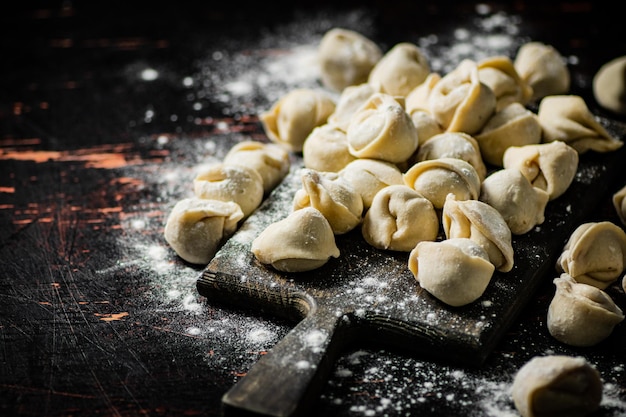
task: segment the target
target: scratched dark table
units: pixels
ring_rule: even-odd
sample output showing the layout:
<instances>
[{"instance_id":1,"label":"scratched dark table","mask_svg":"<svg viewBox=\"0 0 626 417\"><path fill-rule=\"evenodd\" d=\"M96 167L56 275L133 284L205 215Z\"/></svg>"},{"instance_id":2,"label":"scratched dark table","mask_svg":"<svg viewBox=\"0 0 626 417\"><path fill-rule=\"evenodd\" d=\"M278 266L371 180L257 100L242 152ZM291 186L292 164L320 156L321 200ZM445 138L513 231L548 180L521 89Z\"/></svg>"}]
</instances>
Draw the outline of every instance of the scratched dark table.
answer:
<instances>
[{"instance_id":1,"label":"scratched dark table","mask_svg":"<svg viewBox=\"0 0 626 417\"><path fill-rule=\"evenodd\" d=\"M190 182L199 165L220 159L232 144L246 138L267 140L258 121L258 110L269 106L284 84L243 96L240 76L245 66L254 82L255 66L302 44L311 46L329 28L340 25L361 30L385 49L397 42L431 39L429 51L436 54L438 45L453 45L453 34L475 36L475 20L497 15L518 29L506 36L552 44L567 58L572 72L572 92L583 96L596 116L626 122L598 106L591 93L591 78L604 62L626 53L623 14L590 1L479 3L364 1L331 7L323 1L276 7L260 3L234 2L217 6L209 2L24 2L0 14L2 64L0 75L0 416L142 416L220 415L221 396L242 378L260 357L285 336L293 324L246 310L211 304L197 293L196 280L203 269L183 263L168 247L162 235L166 215L177 200L192 194ZM606 342L592 348L576 349L557 343L546 331L545 314L554 289L550 277L483 366L469 369L430 361L382 346L354 346L342 355L321 394L312 415L365 416L517 416L508 391L516 370L533 356L554 353L584 356L598 368L605 382L604 400L596 416L626 416L626 329L620 324ZM590 220L618 221L607 194ZM624 293L617 283L608 289L620 307L626 308ZM297 77L303 69L295 67L283 77ZM626 183L626 173L611 189Z\"/></svg>"}]
</instances>

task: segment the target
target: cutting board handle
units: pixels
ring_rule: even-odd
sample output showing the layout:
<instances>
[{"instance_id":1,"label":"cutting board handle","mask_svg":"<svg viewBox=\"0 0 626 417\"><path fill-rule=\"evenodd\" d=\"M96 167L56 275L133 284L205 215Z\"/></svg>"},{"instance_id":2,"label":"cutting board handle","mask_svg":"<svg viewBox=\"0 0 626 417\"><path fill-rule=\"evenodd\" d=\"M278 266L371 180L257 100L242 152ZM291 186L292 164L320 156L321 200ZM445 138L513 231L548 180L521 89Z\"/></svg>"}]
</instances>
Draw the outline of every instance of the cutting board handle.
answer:
<instances>
[{"instance_id":1,"label":"cutting board handle","mask_svg":"<svg viewBox=\"0 0 626 417\"><path fill-rule=\"evenodd\" d=\"M278 343L259 360L244 377L223 396L222 400L224 416L255 416L292 417L305 415L311 410L312 404L316 401L341 350L343 342L347 340L347 333L349 321L346 317L338 317L332 312L320 310L313 306L310 314L301 321Z\"/></svg>"}]
</instances>

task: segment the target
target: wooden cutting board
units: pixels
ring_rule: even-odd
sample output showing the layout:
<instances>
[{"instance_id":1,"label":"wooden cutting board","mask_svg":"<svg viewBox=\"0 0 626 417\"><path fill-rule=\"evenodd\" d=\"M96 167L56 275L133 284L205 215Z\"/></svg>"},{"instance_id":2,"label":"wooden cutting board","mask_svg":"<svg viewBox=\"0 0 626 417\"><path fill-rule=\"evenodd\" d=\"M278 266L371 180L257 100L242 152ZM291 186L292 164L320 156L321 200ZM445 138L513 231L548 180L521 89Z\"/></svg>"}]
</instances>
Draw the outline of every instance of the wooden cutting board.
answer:
<instances>
[{"instance_id":1,"label":"wooden cutting board","mask_svg":"<svg viewBox=\"0 0 626 417\"><path fill-rule=\"evenodd\" d=\"M421 288L407 267L408 254L378 250L364 242L359 229L335 239L342 255L316 270L304 273L279 273L257 261L250 250L251 241L269 225L285 217L291 210L293 194L302 186L298 172L302 161L294 165L286 178L259 208L224 245L196 282L198 291L209 300L295 321L295 327L277 344L223 397L224 414L291 416L305 414L318 396L337 357L349 344L378 343L388 347L402 349L427 358L467 366L480 366L488 356L541 284L557 276L554 265L572 231L587 218L617 182L626 183L626 171L622 165L626 158L626 146L615 152L603 154L590 152L581 156L577 174L567 193L547 204L545 222L527 234L513 237L515 267L508 273L496 272L482 297L470 305L454 308L441 303ZM623 141L625 125L606 121L605 126Z\"/></svg>"}]
</instances>

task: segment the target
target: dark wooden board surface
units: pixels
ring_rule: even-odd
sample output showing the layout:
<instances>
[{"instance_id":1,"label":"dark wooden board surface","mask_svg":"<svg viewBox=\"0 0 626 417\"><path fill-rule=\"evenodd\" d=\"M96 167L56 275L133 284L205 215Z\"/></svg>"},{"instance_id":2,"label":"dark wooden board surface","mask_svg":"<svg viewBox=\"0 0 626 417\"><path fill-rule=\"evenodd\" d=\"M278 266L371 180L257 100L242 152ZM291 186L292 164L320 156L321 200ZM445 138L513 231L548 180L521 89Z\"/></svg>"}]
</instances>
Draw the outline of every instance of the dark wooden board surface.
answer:
<instances>
[{"instance_id":1,"label":"dark wooden board surface","mask_svg":"<svg viewBox=\"0 0 626 417\"><path fill-rule=\"evenodd\" d=\"M294 193L302 186L299 172L303 163L296 163L286 178L261 206L224 245L198 280L198 291L210 300L266 314L273 314L299 323L286 338L265 355L253 369L224 399L232 411L253 410L263 415L281 416L299 414L299 403L316 398L329 369L321 364L335 362L337 353L356 338L369 341L382 340L387 347L400 348L424 357L467 366L476 366L482 364L535 293L547 274L551 273L567 239L574 229L586 219L613 187L613 183L623 172L626 147L604 154L589 153L581 155L577 173L567 192L547 205L544 222L526 234L513 236L515 264L512 270L505 273L496 271L484 294L476 301L462 307L450 307L433 297L420 287L407 266L408 253L375 249L363 239L359 227L345 235L335 236L341 255L315 270L297 273L282 273L257 261L250 249L252 241L269 225L286 217L292 210ZM626 135L625 125L604 119L604 126L621 141ZM321 337L320 344L306 344L312 338Z\"/></svg>"}]
</instances>

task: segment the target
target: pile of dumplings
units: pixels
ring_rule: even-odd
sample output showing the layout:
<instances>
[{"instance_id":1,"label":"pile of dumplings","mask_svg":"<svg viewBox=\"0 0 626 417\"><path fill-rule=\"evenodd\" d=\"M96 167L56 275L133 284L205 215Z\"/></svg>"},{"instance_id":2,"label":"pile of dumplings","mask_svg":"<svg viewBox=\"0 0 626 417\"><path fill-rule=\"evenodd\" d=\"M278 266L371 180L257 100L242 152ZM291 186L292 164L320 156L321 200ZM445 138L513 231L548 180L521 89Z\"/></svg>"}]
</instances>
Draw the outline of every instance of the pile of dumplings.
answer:
<instances>
[{"instance_id":1,"label":"pile of dumplings","mask_svg":"<svg viewBox=\"0 0 626 417\"><path fill-rule=\"evenodd\" d=\"M284 95L259 117L269 140L303 156L304 167L301 171L302 188L295 193L292 212L262 232L251 245L257 261L285 272L303 272L322 266L331 258L340 256L334 237L359 228L365 241L381 250L408 252L408 267L422 288L448 306L463 306L480 298L496 271L509 272L515 263L511 236L524 234L543 223L546 204L564 194L575 177L580 155L588 151L609 152L623 145L597 121L581 97L567 94L571 78L564 59L554 47L536 41L521 45L514 60L503 55L476 61L465 59L446 75L431 71L429 61L417 45L401 41L384 53L375 43L358 32L335 27L324 34L317 51L322 89L296 89ZM536 114L527 108L532 102L539 104Z\"/></svg>"},{"instance_id":2,"label":"pile of dumplings","mask_svg":"<svg viewBox=\"0 0 626 417\"><path fill-rule=\"evenodd\" d=\"M248 217L283 179L289 171L291 163L289 152L279 145L247 140L235 145L230 149L222 161L205 166L200 167L193 181L193 195L177 202L167 217L164 232L165 240L180 258L191 264L205 265L209 263L219 248L238 228L242 221Z\"/></svg>"}]
</instances>

